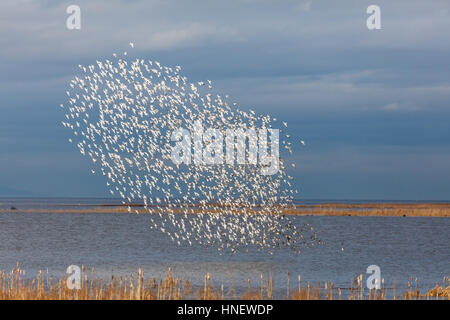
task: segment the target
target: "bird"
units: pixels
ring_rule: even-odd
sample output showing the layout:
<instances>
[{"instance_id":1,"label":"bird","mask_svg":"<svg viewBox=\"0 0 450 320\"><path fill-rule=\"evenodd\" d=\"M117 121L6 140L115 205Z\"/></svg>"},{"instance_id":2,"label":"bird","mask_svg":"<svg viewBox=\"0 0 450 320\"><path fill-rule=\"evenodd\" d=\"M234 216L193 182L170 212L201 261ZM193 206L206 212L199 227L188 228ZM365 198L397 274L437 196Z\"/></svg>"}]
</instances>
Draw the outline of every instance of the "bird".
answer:
<instances>
[{"instance_id":1,"label":"bird","mask_svg":"<svg viewBox=\"0 0 450 320\"><path fill-rule=\"evenodd\" d=\"M233 253L253 245L272 254L274 248L286 247L298 253L302 247L313 246L320 242L315 231L308 227L298 227L287 217L282 214L284 209L298 192L294 187L281 158L279 174L272 176L261 175L258 166L245 159L243 165L188 166L183 170L172 162L170 157L172 149L171 130L182 127L193 128L198 119L205 127L216 128L220 131L254 128L259 123L266 128L275 128L277 119L267 115L261 115L253 110L244 111L227 95L202 94L198 88L207 85L210 90L213 85L211 80L191 82L181 72L181 66L169 67L155 61L136 58L131 60L124 51L122 58L113 52L113 60L104 59L87 66L79 65L80 74L72 79L66 92L68 103L59 105L66 111L62 125L74 134L70 139L83 155L90 158L94 166L91 170L92 174L100 173L107 179L106 186L111 194L119 196L123 202L143 201L145 210L127 210L131 214L139 214L143 211L157 215L150 215L148 220L152 230L158 230L180 245L197 243L206 247L215 247L221 252L228 250ZM291 155L294 138L280 130L281 147ZM134 49L134 42L129 42L130 47ZM287 129L287 121L281 124Z\"/></svg>"}]
</instances>

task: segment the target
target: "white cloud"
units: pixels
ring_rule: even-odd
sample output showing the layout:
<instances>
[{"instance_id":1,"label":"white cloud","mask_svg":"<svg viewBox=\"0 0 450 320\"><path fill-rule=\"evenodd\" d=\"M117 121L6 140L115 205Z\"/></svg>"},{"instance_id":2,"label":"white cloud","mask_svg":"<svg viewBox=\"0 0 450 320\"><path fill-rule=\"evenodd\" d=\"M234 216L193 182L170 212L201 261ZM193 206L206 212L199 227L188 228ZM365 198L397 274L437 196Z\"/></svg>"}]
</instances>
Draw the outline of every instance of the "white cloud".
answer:
<instances>
[{"instance_id":1,"label":"white cloud","mask_svg":"<svg viewBox=\"0 0 450 320\"><path fill-rule=\"evenodd\" d=\"M382 109L390 111L394 111L399 109L400 108L399 103L395 102L396 103L390 103L382 107Z\"/></svg>"},{"instance_id":2,"label":"white cloud","mask_svg":"<svg viewBox=\"0 0 450 320\"><path fill-rule=\"evenodd\" d=\"M296 10L300 11L309 12L311 9L312 1L310 0L308 1L302 1L298 4L295 7Z\"/></svg>"},{"instance_id":3,"label":"white cloud","mask_svg":"<svg viewBox=\"0 0 450 320\"><path fill-rule=\"evenodd\" d=\"M244 40L250 42L276 42L279 50L286 49L290 51L304 47L313 48L348 49L361 47L386 48L396 47L449 49L450 43L447 31L450 27L449 11L450 5L449 1L377 1L382 10L383 31L369 32L365 26L367 1L361 1L355 5L354 1L288 1L284 2L272 1L232 1L216 2L204 1L80 1L83 28L79 31L68 31L65 26L67 16L65 9L71 2L61 1L25 1L3 0L0 5L0 36L1 58L13 59L23 57L38 59L65 56L86 56L103 54L127 44L131 38L145 50L172 49L189 46L203 46ZM279 39L286 40L280 49Z\"/></svg>"},{"instance_id":4,"label":"white cloud","mask_svg":"<svg viewBox=\"0 0 450 320\"><path fill-rule=\"evenodd\" d=\"M448 87L442 84L418 85L413 84L398 86L384 80L392 77L392 71L372 70L362 70L355 72L347 72L327 74L320 76L312 76L270 77L231 79L223 80L218 82L218 89L234 98L243 105L290 110L294 109L299 112L317 109L335 111L355 110L360 111L366 110L405 111L430 110L438 108L444 108L448 106L442 101L450 101L450 91ZM406 81L400 76L399 81Z\"/></svg>"},{"instance_id":5,"label":"white cloud","mask_svg":"<svg viewBox=\"0 0 450 320\"><path fill-rule=\"evenodd\" d=\"M46 93L54 88L55 83L69 77L67 65L83 60L92 61L97 58L130 49L127 43L134 41L136 53L157 56L167 52L178 54L183 59L183 49L190 48L192 53L211 53L211 58L192 59L193 64L204 66L203 73L208 72L210 66L217 67L216 72L231 73L229 79L217 82L223 92L233 94L249 104L304 109L313 108L346 109L411 110L443 105L445 101L450 101L450 87L445 79L434 80L433 73L438 71L430 52L440 52L443 57L450 48L448 11L450 4L445 1L436 1L431 4L417 1L379 1L384 23L382 33L369 32L365 26L365 1L351 7L352 1L288 1L284 2L272 1L183 2L173 1L79 1L82 12L82 31L70 31L65 28L66 8L72 2L46 1L0 1L0 43L2 64L8 65L7 74L1 76L2 92L20 92L18 82L26 83L28 92L37 92L40 85ZM418 74L412 71L416 66L411 64L410 70L396 64L402 61L402 52L408 60L408 54L416 55L412 62L420 60L423 65ZM373 56L373 64L367 51L361 52L361 47L370 47L379 52L380 57ZM410 83L412 79L420 80L424 74L436 84ZM391 47L401 47L405 49L395 57L387 56ZM408 25L415 25L416 32L409 32ZM222 54L222 47L226 47L230 50ZM230 59L230 52L237 55ZM298 6L306 12L298 12Z\"/></svg>"}]
</instances>

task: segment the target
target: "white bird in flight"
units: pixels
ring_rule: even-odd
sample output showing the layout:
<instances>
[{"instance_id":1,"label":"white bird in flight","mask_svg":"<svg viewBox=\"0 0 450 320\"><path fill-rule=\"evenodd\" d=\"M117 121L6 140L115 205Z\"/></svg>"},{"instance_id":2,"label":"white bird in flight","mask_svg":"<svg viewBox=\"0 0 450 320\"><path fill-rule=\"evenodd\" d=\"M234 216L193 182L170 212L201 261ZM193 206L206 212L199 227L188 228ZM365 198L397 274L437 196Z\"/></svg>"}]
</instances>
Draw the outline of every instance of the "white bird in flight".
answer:
<instances>
[{"instance_id":1,"label":"white bird in flight","mask_svg":"<svg viewBox=\"0 0 450 320\"><path fill-rule=\"evenodd\" d=\"M247 113L237 108L237 104L229 101L228 95L202 95L194 84L180 74L181 67L166 67L157 62L143 60L127 61L125 57L112 61L96 61L98 66L79 67L85 74L72 80L71 90L66 92L69 102L64 126L73 130L75 144L83 155L89 156L101 173L108 178L107 185L111 194L119 194L123 201L129 203L143 200L146 210L157 215L149 215L148 219L154 227L168 234L170 228L173 238L190 244L194 241L206 246L216 245L218 250L229 248L232 252L253 245L269 250L278 247L283 243L296 251L306 244L302 233L283 213L283 204L290 204L298 190L293 188L285 167L280 168L279 174L272 176L259 175L258 167L248 163L244 166L190 166L184 171L180 171L178 165L171 165L170 158L172 143L169 129L182 127L193 128L195 120L201 120L204 127L228 129L248 128L262 122L265 128L271 128L276 119L260 115L251 110ZM281 146L291 152L291 141L286 141L290 135L282 135L280 129ZM196 85L212 87L212 82L207 80ZM211 207L211 203L218 203L217 207ZM129 42L130 47L134 48L134 42ZM256 211L261 214L248 214ZM304 139L299 142L305 146ZM99 171L92 169L92 173Z\"/></svg>"}]
</instances>

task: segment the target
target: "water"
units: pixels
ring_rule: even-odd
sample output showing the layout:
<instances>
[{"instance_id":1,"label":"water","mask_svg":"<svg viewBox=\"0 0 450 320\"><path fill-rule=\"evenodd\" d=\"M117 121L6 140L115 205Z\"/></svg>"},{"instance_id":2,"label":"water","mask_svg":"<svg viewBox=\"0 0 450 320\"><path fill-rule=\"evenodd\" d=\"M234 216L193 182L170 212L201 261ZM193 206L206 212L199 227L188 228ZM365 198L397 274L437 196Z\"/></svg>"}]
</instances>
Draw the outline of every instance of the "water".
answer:
<instances>
[{"instance_id":1,"label":"water","mask_svg":"<svg viewBox=\"0 0 450 320\"><path fill-rule=\"evenodd\" d=\"M430 289L445 276L450 276L450 218L415 217L295 216L291 217L297 225L310 224L315 228L323 245L304 249L302 253L296 254L287 249L279 249L272 255L250 248L248 253L242 252L221 254L212 248L208 249L198 246L178 246L169 240L166 235L149 228L148 216L144 215L100 213L91 214L21 213L0 213L0 270L11 270L19 261L29 277L34 277L39 270L48 268L52 276L61 278L69 264L84 265L89 269L95 266L95 275L108 278L111 274L122 275L136 274L138 267L142 268L146 277L164 277L170 266L177 277L188 280L201 286L205 274L209 271L214 284L219 287L223 283L226 288L245 289L249 278L254 286L258 284L261 272L266 277L273 274L276 294L285 293L288 270L292 283L297 284L297 274L301 275L303 281L317 282L332 281L336 287L348 288L356 276L362 273L366 277L366 268L373 264L378 265L387 287L393 287L395 283L399 292L404 291L411 275L419 278L419 288L423 290ZM8 208L13 205L19 208L55 208L71 206L82 207L100 203L119 203L115 200L95 199L0 199L0 208Z\"/></svg>"}]
</instances>

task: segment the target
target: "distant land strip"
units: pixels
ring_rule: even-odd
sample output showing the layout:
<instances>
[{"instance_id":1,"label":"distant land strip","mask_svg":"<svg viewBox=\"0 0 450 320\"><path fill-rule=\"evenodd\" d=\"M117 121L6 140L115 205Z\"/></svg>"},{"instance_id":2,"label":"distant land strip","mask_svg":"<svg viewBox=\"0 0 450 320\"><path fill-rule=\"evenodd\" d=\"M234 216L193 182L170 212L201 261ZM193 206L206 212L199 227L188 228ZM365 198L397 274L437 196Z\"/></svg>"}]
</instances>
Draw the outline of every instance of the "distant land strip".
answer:
<instances>
[{"instance_id":1,"label":"distant land strip","mask_svg":"<svg viewBox=\"0 0 450 320\"><path fill-rule=\"evenodd\" d=\"M313 216L387 216L410 217L450 217L450 203L373 203L355 204L327 203L325 204L303 205L293 205L282 208L282 213L286 215ZM164 206L157 207L156 205L146 207L142 204L131 203L129 204L105 204L55 205L59 208L28 208L12 207L8 209L0 209L0 213L76 213L80 214L107 213L135 213L148 214L168 211ZM192 214L221 214L223 207L228 207L215 203L202 205L190 204L184 208L178 207L173 207L171 212L181 214L185 213ZM247 208L236 206L230 206L229 212L235 214L243 213L252 214L260 214L261 210L257 208L245 209Z\"/></svg>"}]
</instances>

